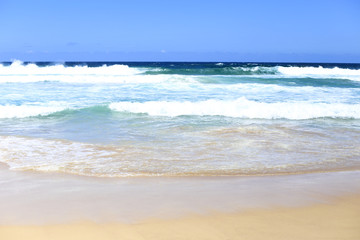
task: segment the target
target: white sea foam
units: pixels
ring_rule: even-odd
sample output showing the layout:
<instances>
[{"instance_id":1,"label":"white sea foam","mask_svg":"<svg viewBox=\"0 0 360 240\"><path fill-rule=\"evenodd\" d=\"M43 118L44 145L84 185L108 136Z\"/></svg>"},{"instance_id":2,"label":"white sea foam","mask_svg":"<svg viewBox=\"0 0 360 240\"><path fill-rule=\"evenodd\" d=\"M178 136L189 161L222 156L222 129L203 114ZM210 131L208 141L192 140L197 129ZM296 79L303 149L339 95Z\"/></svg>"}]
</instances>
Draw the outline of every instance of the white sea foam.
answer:
<instances>
[{"instance_id":1,"label":"white sea foam","mask_svg":"<svg viewBox=\"0 0 360 240\"><path fill-rule=\"evenodd\" d=\"M24 64L19 61L15 61L9 66L0 65L0 82L30 82L53 81L83 83L81 82L92 83L107 83L150 82L154 81L155 82L163 81L164 79L154 76L150 76L146 77L138 75L146 71L139 68L131 68L126 65L114 65L108 66L104 65L99 67L77 66L65 66L60 64L49 66L44 66L40 67L35 64Z\"/></svg>"},{"instance_id":2,"label":"white sea foam","mask_svg":"<svg viewBox=\"0 0 360 240\"><path fill-rule=\"evenodd\" d=\"M175 82L180 81L180 82L190 80L191 83L191 78L187 76L181 77L183 76L155 75L131 75L127 76L119 75L104 75L98 74L90 75L81 74L77 75L9 75L5 76L0 74L0 83L23 83L42 82L49 81L53 82L76 83L100 83L131 84L133 83L138 84Z\"/></svg>"},{"instance_id":3,"label":"white sea foam","mask_svg":"<svg viewBox=\"0 0 360 240\"><path fill-rule=\"evenodd\" d=\"M112 110L119 111L137 113L144 113L155 116L167 116L172 117L184 115L213 116L222 116L243 118L276 119L289 119L296 120L328 117L333 118L360 118L360 104L328 103L296 102L282 102L270 103L251 101L245 98L241 98L234 100L210 100L194 102L185 101L181 102L177 101L150 101L141 103L137 102L121 102L113 103L109 106Z\"/></svg>"},{"instance_id":4,"label":"white sea foam","mask_svg":"<svg viewBox=\"0 0 360 240\"><path fill-rule=\"evenodd\" d=\"M136 68L131 68L126 65L114 65L108 66L104 65L99 67L77 66L66 66L59 64L48 66L43 66L41 67L31 63L29 64L24 64L20 61L15 61L9 66L0 65L0 75L13 75L11 74L19 75L91 75L95 74L106 75L132 75L137 74L143 72Z\"/></svg>"},{"instance_id":5,"label":"white sea foam","mask_svg":"<svg viewBox=\"0 0 360 240\"><path fill-rule=\"evenodd\" d=\"M184 76L180 74L150 75L145 74L150 68L130 67L126 65L118 64L109 66L105 65L97 67L80 66L67 66L60 64L45 66L39 66L32 63L28 64L24 64L20 61L15 61L10 65L7 66L0 63L0 83L5 82L27 82L56 81L73 83L155 83L173 81L194 79L191 75ZM244 71L253 77L265 77L269 78L280 77L293 77L329 78L346 79L360 81L360 69L349 69L336 67L332 68L316 67L294 67L276 66L272 67L256 66L251 67L233 67L230 72L239 70L240 78L248 75L240 72ZM159 71L160 73L164 70L155 68L150 71ZM221 66L222 63L218 63L217 66ZM225 71L223 76L227 76Z\"/></svg>"},{"instance_id":6,"label":"white sea foam","mask_svg":"<svg viewBox=\"0 0 360 240\"><path fill-rule=\"evenodd\" d=\"M289 67L279 66L275 68L279 71L277 72L284 76L295 77L300 77L323 78L328 78L347 79L351 80L360 81L360 69L349 69L336 67L332 68L325 68L321 66L317 67Z\"/></svg>"},{"instance_id":7,"label":"white sea foam","mask_svg":"<svg viewBox=\"0 0 360 240\"><path fill-rule=\"evenodd\" d=\"M65 172L85 175L104 174L111 174L112 167L110 163L106 165L114 152L105 150L95 146L96 145L60 140L53 140L37 138L31 138L11 136L0 136L0 161L9 165L10 169L17 170L33 170L45 172Z\"/></svg>"},{"instance_id":8,"label":"white sea foam","mask_svg":"<svg viewBox=\"0 0 360 240\"><path fill-rule=\"evenodd\" d=\"M172 129L171 133L173 140L140 142L134 141L128 141L117 144L105 145L77 142L66 140L11 136L0 136L0 162L7 164L11 170L51 172L62 172L81 175L111 177L138 176L203 176L256 174L300 172L337 169L347 166L357 170L359 166L359 131L352 129L337 131L327 134L321 130L312 131L301 129L294 129L284 126L274 125L272 126L249 126L210 128L188 132L178 129Z\"/></svg>"},{"instance_id":9,"label":"white sea foam","mask_svg":"<svg viewBox=\"0 0 360 240\"><path fill-rule=\"evenodd\" d=\"M34 105L22 105L18 106L14 105L8 105L0 106L0 118L22 118L36 116L44 116L60 111L64 110L68 107L60 106L56 104L52 106Z\"/></svg>"}]
</instances>

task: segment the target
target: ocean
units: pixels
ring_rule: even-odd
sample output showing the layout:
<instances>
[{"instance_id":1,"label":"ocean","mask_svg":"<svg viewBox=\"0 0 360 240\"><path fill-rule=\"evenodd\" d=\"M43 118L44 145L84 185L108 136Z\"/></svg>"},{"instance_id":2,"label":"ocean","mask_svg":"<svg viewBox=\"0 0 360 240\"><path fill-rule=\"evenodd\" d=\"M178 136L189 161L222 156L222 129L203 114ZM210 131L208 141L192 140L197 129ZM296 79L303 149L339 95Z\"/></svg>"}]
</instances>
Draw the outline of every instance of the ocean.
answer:
<instances>
[{"instance_id":1,"label":"ocean","mask_svg":"<svg viewBox=\"0 0 360 240\"><path fill-rule=\"evenodd\" d=\"M15 61L0 63L0 163L4 163L11 171L57 172L77 175L116 178L145 176L229 176L289 174L360 170L360 64L325 64L275 63L137 62L26 62Z\"/></svg>"}]
</instances>

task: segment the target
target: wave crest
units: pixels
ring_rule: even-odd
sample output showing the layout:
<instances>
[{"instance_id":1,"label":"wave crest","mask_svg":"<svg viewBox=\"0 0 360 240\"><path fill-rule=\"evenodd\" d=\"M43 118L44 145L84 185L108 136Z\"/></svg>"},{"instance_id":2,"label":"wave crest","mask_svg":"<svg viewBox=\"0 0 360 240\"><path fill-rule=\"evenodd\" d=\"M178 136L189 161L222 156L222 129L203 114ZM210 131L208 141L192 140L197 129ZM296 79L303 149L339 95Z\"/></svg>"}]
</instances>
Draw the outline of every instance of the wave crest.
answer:
<instances>
[{"instance_id":1,"label":"wave crest","mask_svg":"<svg viewBox=\"0 0 360 240\"><path fill-rule=\"evenodd\" d=\"M138 68L131 68L126 65L120 65L118 64L109 66L105 65L98 67L90 67L81 65L75 66L67 66L60 64L44 66L39 66L33 63L25 64L20 61L14 61L10 66L0 65L0 82L32 82L51 81L74 82L117 82L120 77L120 83L122 78L139 74L144 72Z\"/></svg>"},{"instance_id":2,"label":"wave crest","mask_svg":"<svg viewBox=\"0 0 360 240\"><path fill-rule=\"evenodd\" d=\"M291 67L277 66L277 71L280 75L292 77L300 77L305 78L303 77L318 78L328 78L347 79L351 80L360 81L360 69L351 69L335 67L333 68L325 68L321 66L317 67Z\"/></svg>"},{"instance_id":3,"label":"wave crest","mask_svg":"<svg viewBox=\"0 0 360 240\"><path fill-rule=\"evenodd\" d=\"M4 106L0 106L0 118L22 118L38 116L44 116L67 109L66 107L62 106L42 106L22 105L18 106L14 105L6 105Z\"/></svg>"},{"instance_id":4,"label":"wave crest","mask_svg":"<svg viewBox=\"0 0 360 240\"><path fill-rule=\"evenodd\" d=\"M194 77L203 77L207 78L223 76L242 77L269 78L305 78L346 79L356 81L360 81L360 69L353 69L337 67L309 66L303 66L261 65L251 66L247 65L211 64L207 63L195 65L192 64L164 65L160 67L149 64L130 66L123 64L98 65L94 66L80 65L68 66L64 64L51 64L40 66L34 63L25 64L20 61L14 61L10 65L0 64L0 83L7 82L31 82L56 81L70 83L155 83L173 81L183 81L188 82L189 78L193 80ZM208 81L201 81L200 82L205 83Z\"/></svg>"},{"instance_id":5,"label":"wave crest","mask_svg":"<svg viewBox=\"0 0 360 240\"><path fill-rule=\"evenodd\" d=\"M202 76L203 75L208 76L221 75L219 76L226 75L234 76L261 75L273 75L277 73L276 68L272 67L262 67L258 66L252 67L232 67L221 65L216 64L212 67L198 68L159 68L153 69L146 71L146 74L153 75L167 74L168 75L172 74L173 75L198 75Z\"/></svg>"},{"instance_id":6,"label":"wave crest","mask_svg":"<svg viewBox=\"0 0 360 240\"><path fill-rule=\"evenodd\" d=\"M182 102L172 101L174 102L164 101L150 101L141 103L137 102L123 102L113 103L109 106L112 110L119 111L137 113L143 113L155 116L164 116L173 117L185 115L210 116L220 116L257 119L286 119L297 120L319 118L360 118L360 104L326 103L296 102L283 102L269 103L253 101L244 98L240 98L235 100L210 100L195 102L186 101Z\"/></svg>"}]
</instances>

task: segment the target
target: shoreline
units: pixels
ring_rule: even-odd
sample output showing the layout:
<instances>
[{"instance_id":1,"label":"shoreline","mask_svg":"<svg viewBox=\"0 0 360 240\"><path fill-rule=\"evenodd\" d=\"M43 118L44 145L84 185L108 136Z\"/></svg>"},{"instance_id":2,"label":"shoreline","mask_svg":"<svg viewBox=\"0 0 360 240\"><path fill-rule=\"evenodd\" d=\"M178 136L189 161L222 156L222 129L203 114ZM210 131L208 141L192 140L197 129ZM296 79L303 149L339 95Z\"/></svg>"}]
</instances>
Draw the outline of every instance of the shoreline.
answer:
<instances>
[{"instance_id":1,"label":"shoreline","mask_svg":"<svg viewBox=\"0 0 360 240\"><path fill-rule=\"evenodd\" d=\"M349 166L341 167L330 169L308 170L293 172L290 171L286 172L263 173L237 174L233 174L215 175L211 174L199 175L194 174L192 175L180 175L182 174L174 175L135 175L117 176L95 175L84 175L76 173L61 171L51 171L29 170L15 170L11 169L7 162L0 162L0 170L6 170L19 173L20 174L27 174L36 176L47 176L51 175L56 176L60 176L74 178L85 178L103 180L110 180L133 179L200 179L233 178L269 177L286 176L292 176L303 175L335 173L350 172L360 172L360 166Z\"/></svg>"},{"instance_id":2,"label":"shoreline","mask_svg":"<svg viewBox=\"0 0 360 240\"><path fill-rule=\"evenodd\" d=\"M179 177L175 178L165 177L143 178L106 178L84 177L74 175L13 171L0 166L0 225L59 224L87 220L101 223L110 222L135 223L149 218L170 219L196 214L204 215L216 212L230 213L246 211L250 209L262 209L282 207L301 207L321 203L325 203L342 196L360 194L360 171L271 176L229 177Z\"/></svg>"},{"instance_id":3,"label":"shoreline","mask_svg":"<svg viewBox=\"0 0 360 240\"><path fill-rule=\"evenodd\" d=\"M106 240L117 239L131 239L135 240L146 239L208 239L212 240L223 239L247 239L251 240L270 239L291 239L295 240L318 239L339 239L356 240L360 238L360 194L342 196L325 203L319 203L306 206L288 207L275 207L264 209L250 209L242 212L230 213L217 212L204 215L194 214L172 219L160 219L154 218L135 223L126 224L117 222L101 223L86 220L75 223L32 225L0 225L0 238L6 240L26 239L30 240L57 239L79 240L84 239L102 239Z\"/></svg>"}]
</instances>

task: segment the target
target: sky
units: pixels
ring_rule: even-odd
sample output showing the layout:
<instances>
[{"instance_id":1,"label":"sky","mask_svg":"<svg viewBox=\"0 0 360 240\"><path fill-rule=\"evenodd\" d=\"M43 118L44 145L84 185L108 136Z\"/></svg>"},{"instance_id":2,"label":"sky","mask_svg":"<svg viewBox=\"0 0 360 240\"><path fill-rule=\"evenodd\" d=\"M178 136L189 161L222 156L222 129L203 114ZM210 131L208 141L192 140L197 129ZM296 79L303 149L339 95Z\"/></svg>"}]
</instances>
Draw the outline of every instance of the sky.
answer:
<instances>
[{"instance_id":1,"label":"sky","mask_svg":"<svg viewBox=\"0 0 360 240\"><path fill-rule=\"evenodd\" d=\"M166 0L85 0L0 0L0 61L8 61L16 59L27 61L246 61L269 62L347 62L360 63L360 0L245 0L180 0L174 1Z\"/></svg>"}]
</instances>

